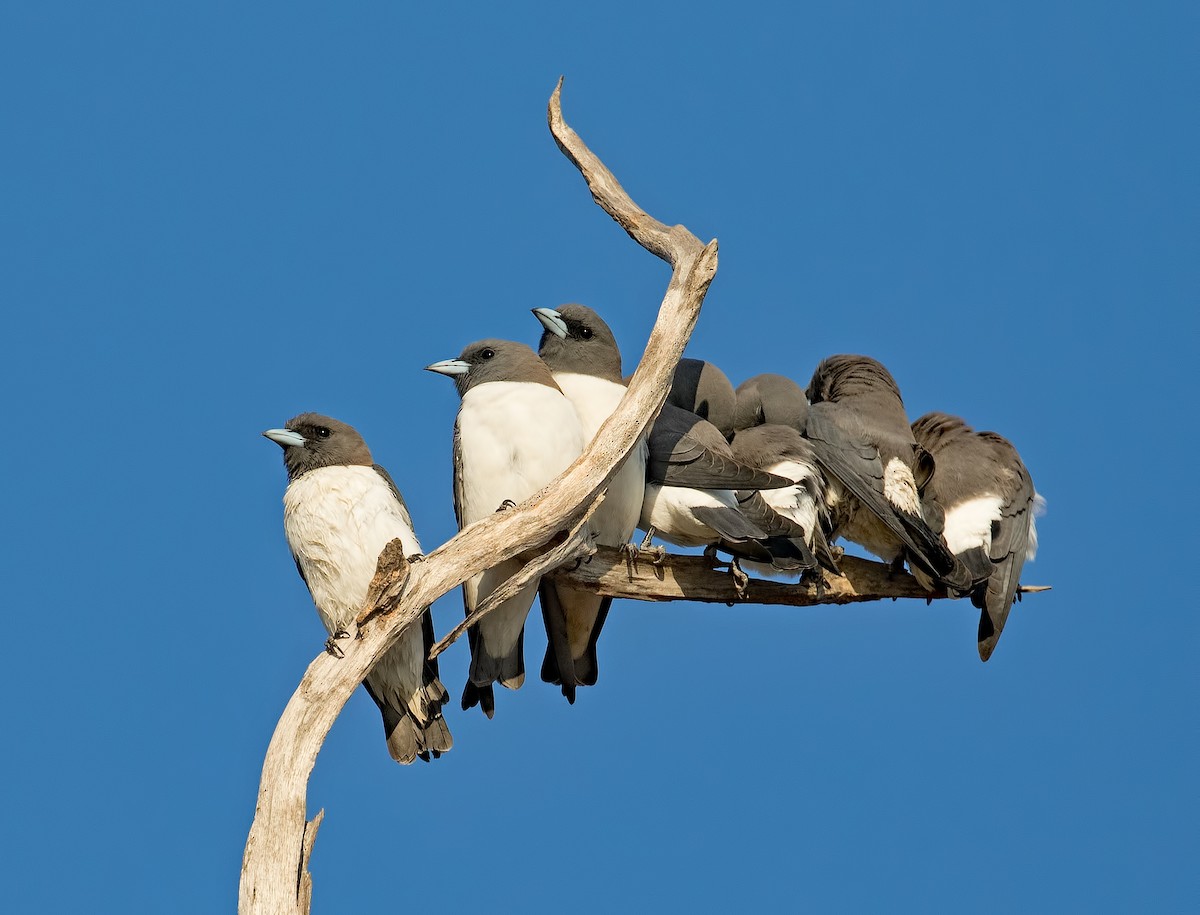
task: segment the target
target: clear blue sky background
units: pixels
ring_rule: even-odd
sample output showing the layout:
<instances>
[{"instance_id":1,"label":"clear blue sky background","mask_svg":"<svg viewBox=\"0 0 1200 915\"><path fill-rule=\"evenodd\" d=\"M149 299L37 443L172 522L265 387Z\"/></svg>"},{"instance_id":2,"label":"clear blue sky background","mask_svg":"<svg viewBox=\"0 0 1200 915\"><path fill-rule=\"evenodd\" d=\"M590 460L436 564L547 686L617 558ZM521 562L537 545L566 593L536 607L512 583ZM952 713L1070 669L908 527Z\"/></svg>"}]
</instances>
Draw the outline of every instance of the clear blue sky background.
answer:
<instances>
[{"instance_id":1,"label":"clear blue sky background","mask_svg":"<svg viewBox=\"0 0 1200 915\"><path fill-rule=\"evenodd\" d=\"M400 769L387 758L375 709L360 690L335 727L314 771L309 802L328 811L314 854L315 911L472 910L1151 911L1198 910L1196 490L1198 235L1198 8L1192 3L585 4L81 3L7 4L0 16L0 291L4 304L4 556L9 647L2 668L5 909L14 912L230 912L265 747L280 710L325 637L282 539L280 453L258 433L306 409L355 423L405 491L427 549L454 533L449 472L453 385L420 369L484 335L537 341L529 308L581 300L604 313L635 364L670 272L603 215L545 130L545 101L564 73L566 116L649 212L721 242L720 269L688 352L718 361L735 381L768 369L806 381L820 357L845 350L878 356L898 377L911 415L944 408L1014 440L1048 501L1040 555L1024 578L1055 587L1018 607L991 663L977 661L974 611L962 604L906 602L821 609L618 604L602 641L601 681L572 707L536 679L499 697L496 720L450 710L456 748L438 763ZM466 673L466 646L445 655L442 675L456 697ZM434 608L443 632L462 612L455 593ZM544 639L536 622L526 651L535 672Z\"/></svg>"}]
</instances>

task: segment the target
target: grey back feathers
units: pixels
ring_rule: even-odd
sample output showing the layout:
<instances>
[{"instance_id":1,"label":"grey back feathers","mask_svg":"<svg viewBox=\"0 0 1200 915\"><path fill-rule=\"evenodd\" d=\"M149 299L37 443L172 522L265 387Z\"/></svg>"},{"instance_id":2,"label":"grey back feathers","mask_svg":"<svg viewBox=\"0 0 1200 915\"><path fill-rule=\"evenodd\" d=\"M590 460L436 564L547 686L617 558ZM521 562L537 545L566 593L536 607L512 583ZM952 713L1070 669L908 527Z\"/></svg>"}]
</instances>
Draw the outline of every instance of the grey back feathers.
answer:
<instances>
[{"instance_id":1,"label":"grey back feathers","mask_svg":"<svg viewBox=\"0 0 1200 915\"><path fill-rule=\"evenodd\" d=\"M915 421L911 427L917 439L937 460L937 471L926 488L923 501L940 522L950 547L974 572L982 565L982 580L970 592L971 600L981 611L977 642L980 658L988 661L1002 632L1016 594L1024 562L1036 552L1036 530L1034 516L1041 503L1029 473L1011 442L994 432L976 432L960 418L942 413L929 413Z\"/></svg>"},{"instance_id":2,"label":"grey back feathers","mask_svg":"<svg viewBox=\"0 0 1200 915\"><path fill-rule=\"evenodd\" d=\"M796 382L782 375L767 373L751 377L736 388L736 405L733 424L735 432L762 425L781 425L788 426L802 433L806 427L808 412L808 402L804 390Z\"/></svg>"},{"instance_id":3,"label":"grey back feathers","mask_svg":"<svg viewBox=\"0 0 1200 915\"><path fill-rule=\"evenodd\" d=\"M283 447L283 458L290 482L305 473L319 468L333 466L372 466L373 462L370 450L361 435L351 426L333 418L316 413L302 413L288 421L283 428L301 435L304 443Z\"/></svg>"},{"instance_id":4,"label":"grey back feathers","mask_svg":"<svg viewBox=\"0 0 1200 915\"><path fill-rule=\"evenodd\" d=\"M740 431L735 437L732 446L734 456L743 463L756 468L766 468L783 461L789 461L810 466L815 464L816 458L811 444L800 435L799 431L789 426L778 423L761 425Z\"/></svg>"},{"instance_id":5,"label":"grey back feathers","mask_svg":"<svg viewBox=\"0 0 1200 915\"><path fill-rule=\"evenodd\" d=\"M619 347L611 330L595 311L583 304L566 304L552 310L566 327L566 336L561 336L546 325L542 315L545 310L534 309L534 313L545 326L540 340L538 354L552 372L589 375L618 383L622 382L622 362Z\"/></svg>"},{"instance_id":6,"label":"grey back feathers","mask_svg":"<svg viewBox=\"0 0 1200 915\"><path fill-rule=\"evenodd\" d=\"M670 404L693 413L713 424L726 439L733 437L736 400L734 388L726 375L713 363L684 357L677 365L667 400Z\"/></svg>"},{"instance_id":7,"label":"grey back feathers","mask_svg":"<svg viewBox=\"0 0 1200 915\"><path fill-rule=\"evenodd\" d=\"M925 449L918 446L908 422L898 386L889 371L877 361L867 356L842 354L826 358L817 367L807 390L810 405L806 436L814 446L823 469L852 499L842 498L834 513L835 530L889 562L906 555L914 569L957 589L968 590L973 579L922 516L919 493L933 473L934 461Z\"/></svg>"},{"instance_id":8,"label":"grey back feathers","mask_svg":"<svg viewBox=\"0 0 1200 915\"><path fill-rule=\"evenodd\" d=\"M649 440L650 453L647 465L647 478L649 482L670 486L725 490L775 488L791 485L792 481L737 463L727 441L715 426L690 412L666 402L652 428Z\"/></svg>"}]
</instances>

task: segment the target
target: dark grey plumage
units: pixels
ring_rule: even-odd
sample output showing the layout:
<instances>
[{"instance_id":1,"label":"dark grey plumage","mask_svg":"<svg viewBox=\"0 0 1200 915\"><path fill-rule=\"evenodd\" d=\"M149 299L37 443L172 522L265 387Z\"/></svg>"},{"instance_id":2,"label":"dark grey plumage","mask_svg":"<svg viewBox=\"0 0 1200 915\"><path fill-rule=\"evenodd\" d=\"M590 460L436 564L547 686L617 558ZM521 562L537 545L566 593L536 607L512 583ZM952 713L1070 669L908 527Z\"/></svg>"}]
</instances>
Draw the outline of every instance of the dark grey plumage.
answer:
<instances>
[{"instance_id":1,"label":"dark grey plumage","mask_svg":"<svg viewBox=\"0 0 1200 915\"><path fill-rule=\"evenodd\" d=\"M707 545L722 540L734 542L764 538L766 533L747 518L738 505L735 491L777 488L792 485L788 479L743 465L736 460L728 443L717 428L697 415L667 403L651 428L646 475L647 487L639 526L646 530L654 530L670 541L685 546Z\"/></svg>"},{"instance_id":2,"label":"dark grey plumage","mask_svg":"<svg viewBox=\"0 0 1200 915\"><path fill-rule=\"evenodd\" d=\"M807 425L808 403L804 390L795 382L783 375L764 373L746 380L736 390L736 406L734 416L734 431L738 431L762 425L785 425L803 433Z\"/></svg>"},{"instance_id":3,"label":"dark grey plumage","mask_svg":"<svg viewBox=\"0 0 1200 915\"><path fill-rule=\"evenodd\" d=\"M844 354L830 357L819 363L806 392L810 404L805 432L831 482L831 515L835 533L860 544L884 560L894 563L906 557L910 565L949 587L968 590L973 582L970 575L923 518L919 493L934 473L934 461L927 451L916 443L907 419L898 386L889 371L876 360L865 356Z\"/></svg>"},{"instance_id":4,"label":"dark grey plumage","mask_svg":"<svg viewBox=\"0 0 1200 915\"><path fill-rule=\"evenodd\" d=\"M827 539L829 521L825 498L826 483L812 446L791 426L774 423L743 429L736 434L731 444L734 457L742 463L793 480L794 486L758 492L739 492L738 497L744 511L772 538L785 538L795 551L785 555L795 558L797 552L804 561L803 568L815 570L818 563L836 573L837 563ZM777 539L770 544L775 567L780 568L780 558ZM761 513L764 509L775 516L774 520L765 519Z\"/></svg>"},{"instance_id":5,"label":"dark grey plumage","mask_svg":"<svg viewBox=\"0 0 1200 915\"><path fill-rule=\"evenodd\" d=\"M726 375L712 362L684 357L680 360L675 370L667 402L679 408L693 413L713 424L727 440L732 436L736 397L732 384Z\"/></svg>"},{"instance_id":6,"label":"dark grey plumage","mask_svg":"<svg viewBox=\"0 0 1200 915\"><path fill-rule=\"evenodd\" d=\"M924 415L911 425L916 441L935 457L937 470L922 494L928 516L941 530L950 548L980 580L970 592L971 601L981 610L977 642L980 659L988 661L1004 628L1019 585L1023 563L1036 552L1037 538L1034 519L1043 500L1036 494L1031 476L1011 442L994 432L976 432L959 417L937 412Z\"/></svg>"}]
</instances>

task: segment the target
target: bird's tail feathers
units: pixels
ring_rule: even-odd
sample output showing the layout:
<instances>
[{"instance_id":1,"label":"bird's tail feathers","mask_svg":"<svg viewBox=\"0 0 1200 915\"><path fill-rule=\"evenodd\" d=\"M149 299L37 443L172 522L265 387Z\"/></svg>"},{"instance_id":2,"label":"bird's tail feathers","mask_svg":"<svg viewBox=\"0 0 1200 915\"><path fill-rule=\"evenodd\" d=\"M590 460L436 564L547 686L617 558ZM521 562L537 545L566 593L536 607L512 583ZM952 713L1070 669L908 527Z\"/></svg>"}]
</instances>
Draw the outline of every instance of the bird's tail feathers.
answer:
<instances>
[{"instance_id":1,"label":"bird's tail feathers","mask_svg":"<svg viewBox=\"0 0 1200 915\"><path fill-rule=\"evenodd\" d=\"M696 519L716 531L722 539L734 541L761 539L766 536L765 532L746 518L740 511L732 508L701 506L694 506L691 510Z\"/></svg>"}]
</instances>

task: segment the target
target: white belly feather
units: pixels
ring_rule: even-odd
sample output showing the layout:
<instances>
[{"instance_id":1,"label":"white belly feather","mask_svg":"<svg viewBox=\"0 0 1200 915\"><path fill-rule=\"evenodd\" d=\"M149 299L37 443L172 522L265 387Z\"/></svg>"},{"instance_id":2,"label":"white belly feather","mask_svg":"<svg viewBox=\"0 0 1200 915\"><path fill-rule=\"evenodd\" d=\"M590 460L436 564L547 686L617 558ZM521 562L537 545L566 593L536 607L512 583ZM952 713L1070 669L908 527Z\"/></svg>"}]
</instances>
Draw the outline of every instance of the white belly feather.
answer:
<instances>
[{"instance_id":1,"label":"white belly feather","mask_svg":"<svg viewBox=\"0 0 1200 915\"><path fill-rule=\"evenodd\" d=\"M494 513L506 499L518 504L534 494L573 463L584 447L584 435L574 406L558 391L546 385L515 382L489 382L469 390L463 398L457 422L462 485L460 512L464 527ZM537 587L536 580L481 621L479 630L489 655L507 657L517 644ZM521 566L516 559L465 582L464 592L469 610Z\"/></svg>"},{"instance_id":2,"label":"white belly feather","mask_svg":"<svg viewBox=\"0 0 1200 915\"><path fill-rule=\"evenodd\" d=\"M400 538L407 556L421 552L408 515L380 474L368 466L324 467L305 473L289 485L284 497L284 523L287 540L307 583L322 622L330 633L350 626L361 609L381 551L390 540ZM382 660L368 679L377 693L398 709L419 701L413 693L421 684L424 651L422 627L414 624Z\"/></svg>"},{"instance_id":3,"label":"white belly feather","mask_svg":"<svg viewBox=\"0 0 1200 915\"><path fill-rule=\"evenodd\" d=\"M629 541L638 522L645 489L645 467L648 456L648 445L644 436L635 446L625 463L609 484L604 501L592 517L591 526L600 544L618 546ZM590 442L596 435L600 427L618 406L626 391L625 385L592 376L569 373L555 373L554 378L578 413L585 438Z\"/></svg>"}]
</instances>

